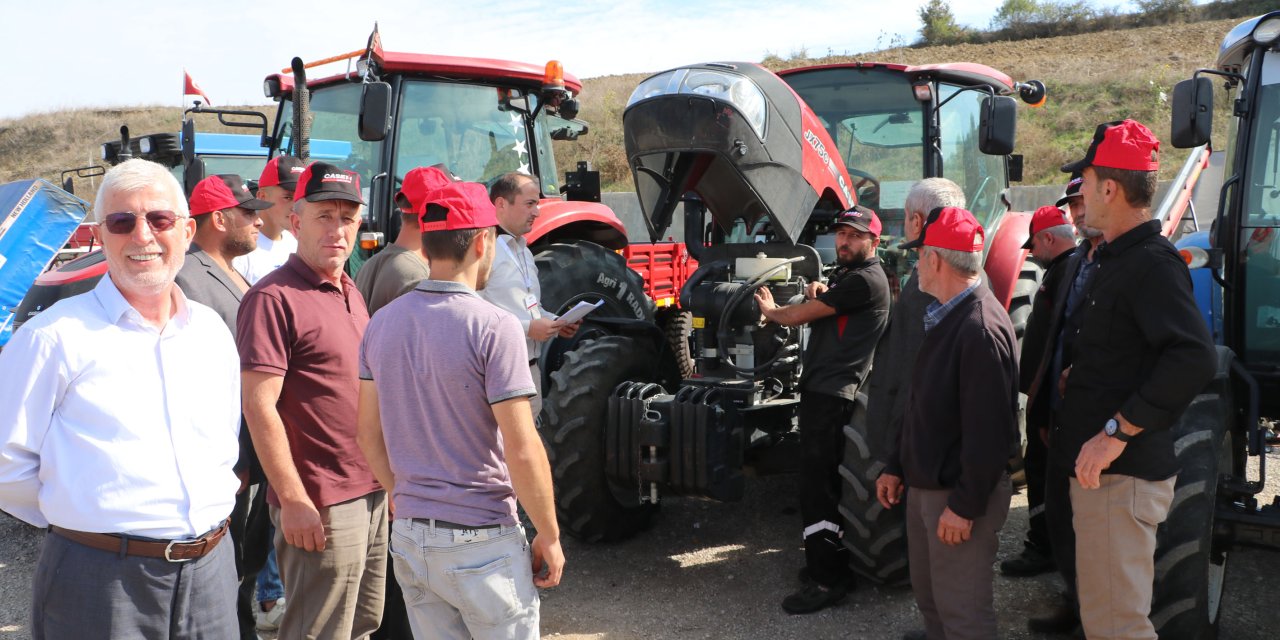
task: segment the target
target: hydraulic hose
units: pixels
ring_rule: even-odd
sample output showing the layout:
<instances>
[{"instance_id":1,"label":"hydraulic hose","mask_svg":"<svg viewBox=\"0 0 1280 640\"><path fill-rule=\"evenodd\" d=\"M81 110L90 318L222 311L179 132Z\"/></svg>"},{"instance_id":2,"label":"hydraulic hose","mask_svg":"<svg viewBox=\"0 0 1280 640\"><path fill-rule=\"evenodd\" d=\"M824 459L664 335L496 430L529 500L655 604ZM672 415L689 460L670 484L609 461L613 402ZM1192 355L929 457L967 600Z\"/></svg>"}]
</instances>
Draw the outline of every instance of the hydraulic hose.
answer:
<instances>
[{"instance_id":1,"label":"hydraulic hose","mask_svg":"<svg viewBox=\"0 0 1280 640\"><path fill-rule=\"evenodd\" d=\"M729 342L729 319L736 307L763 285L776 272L793 263L803 261L804 257L789 258L774 266L769 268L751 280L730 298L721 314L717 329L717 340L720 345L718 356L721 362L737 373L753 376L758 373L772 368L781 358L789 353L789 348L778 349L777 353L763 364L750 368L740 367L736 365L728 355L726 346Z\"/></svg>"}]
</instances>

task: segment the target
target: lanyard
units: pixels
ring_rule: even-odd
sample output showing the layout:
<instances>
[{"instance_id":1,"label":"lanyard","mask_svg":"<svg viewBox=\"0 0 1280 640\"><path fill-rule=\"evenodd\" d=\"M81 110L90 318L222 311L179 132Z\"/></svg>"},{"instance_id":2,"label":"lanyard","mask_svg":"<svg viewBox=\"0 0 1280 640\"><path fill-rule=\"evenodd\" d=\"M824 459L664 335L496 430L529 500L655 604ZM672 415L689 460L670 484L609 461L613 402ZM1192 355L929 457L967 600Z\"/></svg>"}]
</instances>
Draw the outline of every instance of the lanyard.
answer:
<instances>
[{"instance_id":1,"label":"lanyard","mask_svg":"<svg viewBox=\"0 0 1280 640\"><path fill-rule=\"evenodd\" d=\"M512 260L520 271L526 290L532 293L533 281L523 258L523 251L520 256L516 254L505 239L499 238L500 242L498 243L504 251ZM514 235L512 237L514 242Z\"/></svg>"}]
</instances>

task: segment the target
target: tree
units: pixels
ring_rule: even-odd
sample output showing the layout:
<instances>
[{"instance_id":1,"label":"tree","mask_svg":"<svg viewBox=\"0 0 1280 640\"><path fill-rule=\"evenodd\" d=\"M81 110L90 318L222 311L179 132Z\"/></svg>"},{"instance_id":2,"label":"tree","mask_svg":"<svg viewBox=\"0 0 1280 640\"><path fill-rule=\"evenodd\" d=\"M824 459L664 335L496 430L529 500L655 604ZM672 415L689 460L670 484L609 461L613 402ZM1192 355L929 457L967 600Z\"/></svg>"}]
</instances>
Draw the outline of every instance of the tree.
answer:
<instances>
[{"instance_id":1,"label":"tree","mask_svg":"<svg viewBox=\"0 0 1280 640\"><path fill-rule=\"evenodd\" d=\"M954 44L963 41L967 35L967 30L958 24L946 0L929 0L929 2L917 11L922 23L921 34L923 43L931 45Z\"/></svg>"}]
</instances>

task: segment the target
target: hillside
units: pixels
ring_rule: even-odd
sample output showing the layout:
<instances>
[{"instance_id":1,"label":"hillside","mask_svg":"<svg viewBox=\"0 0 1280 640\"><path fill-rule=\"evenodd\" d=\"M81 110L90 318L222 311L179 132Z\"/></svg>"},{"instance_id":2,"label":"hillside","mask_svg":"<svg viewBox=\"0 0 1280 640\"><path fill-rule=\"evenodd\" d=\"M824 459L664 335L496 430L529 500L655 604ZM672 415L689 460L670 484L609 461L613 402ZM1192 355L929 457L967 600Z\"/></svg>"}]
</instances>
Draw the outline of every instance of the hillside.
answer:
<instances>
[{"instance_id":1,"label":"hillside","mask_svg":"<svg viewBox=\"0 0 1280 640\"><path fill-rule=\"evenodd\" d=\"M1001 70L1018 80L1041 79L1049 89L1049 102L1040 109L1021 108L1017 146L1026 159L1025 184L1056 184L1063 180L1056 167L1081 155L1097 122L1134 117L1151 126L1162 139L1168 139L1169 109L1166 100L1176 82L1189 77L1196 68L1211 64L1222 37L1240 19L1229 19L1011 42L893 49L863 55L781 60L772 57L770 67L790 67L857 60L914 64L963 61L980 62ZM97 162L100 143L117 137L120 124L128 124L133 133L179 130L182 110L175 107L140 107L104 110L76 109L0 121L0 183L37 176L57 182L60 170ZM600 171L607 190L629 190L630 177L622 148L621 113L632 90L647 74L628 74L585 79L580 116L592 124L590 134L573 143L558 143L556 151L562 171L578 160L589 160ZM1171 178L1186 155L1166 145L1161 179ZM201 130L222 130L211 117L200 120ZM251 107L272 112L274 107Z\"/></svg>"}]
</instances>

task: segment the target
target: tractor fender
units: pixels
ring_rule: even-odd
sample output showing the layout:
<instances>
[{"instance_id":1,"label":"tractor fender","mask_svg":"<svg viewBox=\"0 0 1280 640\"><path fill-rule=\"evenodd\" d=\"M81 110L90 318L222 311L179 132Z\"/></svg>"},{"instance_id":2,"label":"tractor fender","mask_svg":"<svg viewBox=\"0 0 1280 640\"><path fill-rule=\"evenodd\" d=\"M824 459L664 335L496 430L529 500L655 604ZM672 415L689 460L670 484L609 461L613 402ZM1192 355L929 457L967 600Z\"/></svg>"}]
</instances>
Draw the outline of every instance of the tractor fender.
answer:
<instances>
[{"instance_id":1,"label":"tractor fender","mask_svg":"<svg viewBox=\"0 0 1280 640\"><path fill-rule=\"evenodd\" d=\"M587 240L612 250L623 249L628 243L625 226L608 206L595 202L543 199L539 205L539 214L526 238L530 245L583 240Z\"/></svg>"},{"instance_id":2,"label":"tractor fender","mask_svg":"<svg viewBox=\"0 0 1280 640\"><path fill-rule=\"evenodd\" d=\"M1021 248L1029 236L1029 226L1030 214L1009 212L1002 219L993 236L988 239L989 245L984 265L984 270L988 278L990 290L1003 306L1008 310L1014 296L1014 290L1029 254L1028 250Z\"/></svg>"}]
</instances>

